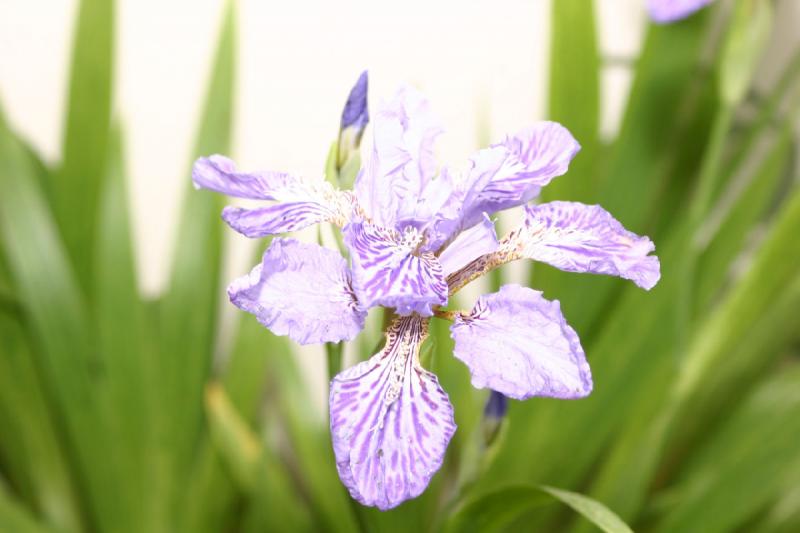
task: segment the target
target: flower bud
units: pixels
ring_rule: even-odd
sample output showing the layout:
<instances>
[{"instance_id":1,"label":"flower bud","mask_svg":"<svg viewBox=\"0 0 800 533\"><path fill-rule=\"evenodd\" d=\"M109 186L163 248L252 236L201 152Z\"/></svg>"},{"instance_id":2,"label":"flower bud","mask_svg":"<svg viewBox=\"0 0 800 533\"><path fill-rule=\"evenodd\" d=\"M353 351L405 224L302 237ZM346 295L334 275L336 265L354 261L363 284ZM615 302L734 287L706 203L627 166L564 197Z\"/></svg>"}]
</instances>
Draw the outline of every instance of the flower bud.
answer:
<instances>
[{"instance_id":1,"label":"flower bud","mask_svg":"<svg viewBox=\"0 0 800 533\"><path fill-rule=\"evenodd\" d=\"M506 396L492 389L485 406L482 426L485 446L489 446L494 442L505 419L508 407L508 400Z\"/></svg>"},{"instance_id":2,"label":"flower bud","mask_svg":"<svg viewBox=\"0 0 800 533\"><path fill-rule=\"evenodd\" d=\"M368 71L363 71L350 92L342 113L338 143L337 164L337 170L340 174L349 161L357 155L363 132L369 122L368 101Z\"/></svg>"}]
</instances>

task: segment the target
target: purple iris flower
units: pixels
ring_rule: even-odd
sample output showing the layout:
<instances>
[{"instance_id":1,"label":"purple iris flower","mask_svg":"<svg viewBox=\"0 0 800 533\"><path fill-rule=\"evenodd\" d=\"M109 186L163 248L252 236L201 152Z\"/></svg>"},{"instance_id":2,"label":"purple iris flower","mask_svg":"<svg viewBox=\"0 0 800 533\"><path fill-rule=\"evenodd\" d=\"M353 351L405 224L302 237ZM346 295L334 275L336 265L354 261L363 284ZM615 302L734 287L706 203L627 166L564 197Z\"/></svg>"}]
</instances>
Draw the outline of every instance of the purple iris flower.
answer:
<instances>
[{"instance_id":1,"label":"purple iris flower","mask_svg":"<svg viewBox=\"0 0 800 533\"><path fill-rule=\"evenodd\" d=\"M353 497L364 504L387 510L422 493L441 464L447 446L456 429L452 406L434 374L421 367L419 355L432 316L451 320L456 357L469 367L473 385L516 399L544 396L568 399L585 397L592 389L591 373L576 332L566 322L558 302L545 299L539 291L513 284L479 298L470 312L444 310L449 298L469 282L509 261L528 258L565 270L621 276L648 290L660 279L659 263L650 240L630 232L601 207L572 202L530 203L551 180L565 173L580 147L568 130L555 122L540 122L472 155L463 170L437 166L433 144L442 129L427 100L413 88L403 87L374 114L373 143L351 191L338 190L328 183L282 172L238 170L230 159L217 155L197 160L192 174L195 185L232 196L268 201L255 208L227 207L222 216L231 227L249 237L276 235L326 221L341 228L350 262L337 251L289 238L275 238L251 273L233 282L228 290L231 301L278 335L286 335L302 344L345 341L354 338L363 327L368 308L379 306L391 309L395 315L385 334L386 345L375 355L336 376L330 384L330 426L338 473ZM497 238L491 215L515 207L523 210L524 223L502 239Z\"/></svg>"},{"instance_id":2,"label":"purple iris flower","mask_svg":"<svg viewBox=\"0 0 800 533\"><path fill-rule=\"evenodd\" d=\"M713 0L647 0L647 5L651 19L655 22L660 24L673 22L686 17L710 3Z\"/></svg>"}]
</instances>

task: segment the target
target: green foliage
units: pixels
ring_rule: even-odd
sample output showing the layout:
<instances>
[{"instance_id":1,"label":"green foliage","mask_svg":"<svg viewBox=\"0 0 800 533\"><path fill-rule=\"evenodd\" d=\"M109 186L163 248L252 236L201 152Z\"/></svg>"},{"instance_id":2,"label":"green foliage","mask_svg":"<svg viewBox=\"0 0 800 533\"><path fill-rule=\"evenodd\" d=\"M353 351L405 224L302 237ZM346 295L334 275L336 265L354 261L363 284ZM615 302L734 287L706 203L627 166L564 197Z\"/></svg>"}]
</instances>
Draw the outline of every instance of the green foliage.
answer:
<instances>
[{"instance_id":1,"label":"green foliage","mask_svg":"<svg viewBox=\"0 0 800 533\"><path fill-rule=\"evenodd\" d=\"M112 0L82 0L78 11L62 161L50 168L17 136L0 112L0 443L0 530L27 533L336 531L631 531L621 519L641 531L796 531L800 525L800 375L798 357L800 334L800 190L795 165L797 138L792 126L800 114L800 53L795 52L778 83L763 96L752 89L753 65L764 61L763 41L773 17L768 1L738 0L730 12L713 7L674 25L648 27L619 134L607 142L598 135L601 72L606 65L598 50L594 11L590 0L557 0L552 11L549 117L565 124L584 146L568 175L555 181L546 198L601 203L635 233L654 235L664 276L649 294L618 280L566 274L536 265L530 283L561 301L566 317L580 334L592 367L596 389L589 399L572 402L538 399L512 404L507 418L488 439L481 415L487 393L471 388L467 369L454 358L446 322L434 320L422 361L438 375L455 408L457 429L443 466L423 496L384 513L354 503L337 477L325 414L312 409L308 386L286 339L273 336L250 317L238 313L231 336L220 334L224 230L218 216L225 199L189 188L179 224L169 286L157 300L146 300L138 291L126 186L124 128L111 120L115 8ZM192 156L230 152L236 78L237 39L235 2L228 1ZM362 360L375 344L380 316L370 317L375 328L354 343ZM356 162L337 169L335 144L329 155L328 176L353 178ZM329 369L339 369L343 345L329 346Z\"/></svg>"}]
</instances>

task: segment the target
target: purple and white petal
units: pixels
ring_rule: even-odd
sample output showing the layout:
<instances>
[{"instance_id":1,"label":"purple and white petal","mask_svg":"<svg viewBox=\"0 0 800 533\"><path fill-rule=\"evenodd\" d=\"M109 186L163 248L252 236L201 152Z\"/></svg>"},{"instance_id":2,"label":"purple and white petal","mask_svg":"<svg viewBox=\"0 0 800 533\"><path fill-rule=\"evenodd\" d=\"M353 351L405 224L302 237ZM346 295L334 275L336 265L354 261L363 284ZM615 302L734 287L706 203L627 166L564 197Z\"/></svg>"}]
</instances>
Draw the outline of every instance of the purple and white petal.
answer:
<instances>
[{"instance_id":1,"label":"purple and white petal","mask_svg":"<svg viewBox=\"0 0 800 533\"><path fill-rule=\"evenodd\" d=\"M404 85L396 94L393 99L381 106L373 119L373 144L371 153L366 157L364 166L356 181L355 190L359 205L373 224L392 228L398 221L415 219L419 201L428 183L436 172L436 162L433 149L436 137L443 131L438 119L431 110L428 100L413 88Z\"/></svg>"},{"instance_id":2,"label":"purple and white petal","mask_svg":"<svg viewBox=\"0 0 800 533\"><path fill-rule=\"evenodd\" d=\"M478 153L472 159L472 168L466 180L474 182L474 199L467 198L465 205L466 228L478 218L482 212L490 213L524 204L537 196L542 188L554 178L563 175L568 169L569 163L580 150L580 146L567 129L555 122L544 121L524 129L504 141Z\"/></svg>"},{"instance_id":3,"label":"purple and white petal","mask_svg":"<svg viewBox=\"0 0 800 533\"><path fill-rule=\"evenodd\" d=\"M225 156L217 155L199 158L194 164L192 172L192 177L195 187L207 189L234 197L267 200L277 200L282 190L296 188L298 183L302 181L299 177L288 173L267 171L255 172L243 172L238 170L234 162Z\"/></svg>"},{"instance_id":4,"label":"purple and white petal","mask_svg":"<svg viewBox=\"0 0 800 533\"><path fill-rule=\"evenodd\" d=\"M330 209L315 202L286 202L262 207L250 208L228 206L223 209L222 218L232 229L250 238L257 238L300 230L311 225L332 220L333 215Z\"/></svg>"},{"instance_id":5,"label":"purple and white petal","mask_svg":"<svg viewBox=\"0 0 800 533\"><path fill-rule=\"evenodd\" d=\"M447 303L448 289L440 262L433 253L418 251L423 235L414 228L409 226L403 233L363 222L353 222L343 229L345 242L350 252L353 275L353 285L359 301L366 309L377 305L394 308L399 315L407 315L415 312L426 317L432 315L432 305L443 305Z\"/></svg>"},{"instance_id":6,"label":"purple and white petal","mask_svg":"<svg viewBox=\"0 0 800 533\"><path fill-rule=\"evenodd\" d=\"M222 156L216 155L207 158L201 158L196 161L193 170L193 180L196 187L205 188L231 196L253 199L270 200L278 203L269 207L250 208L228 207L223 213L223 218L236 230L249 237L257 237L298 230L315 223L330 222L342 226L348 221L353 209L353 197L351 193L335 190L330 183L323 181L312 182L291 174L276 172L265 172L247 173L238 171L231 160Z\"/></svg>"},{"instance_id":7,"label":"purple and white petal","mask_svg":"<svg viewBox=\"0 0 800 533\"><path fill-rule=\"evenodd\" d=\"M444 250L439 256L439 260L442 266L445 277L465 266L475 259L485 254L492 253L498 249L499 244L493 221L485 213L483 220L471 228L460 233Z\"/></svg>"},{"instance_id":8,"label":"purple and white petal","mask_svg":"<svg viewBox=\"0 0 800 533\"><path fill-rule=\"evenodd\" d=\"M470 158L469 167L466 172L457 177L451 176L453 192L451 197L442 207L440 217L457 220L455 224L449 224L456 232L479 223L485 213L490 214L524 204L537 196L543 186L547 185L552 179L565 173L571 160L580 151L580 146L567 129L557 123L544 121L534 124L502 142L479 151Z\"/></svg>"},{"instance_id":9,"label":"purple and white petal","mask_svg":"<svg viewBox=\"0 0 800 533\"><path fill-rule=\"evenodd\" d=\"M490 388L511 398L524 399L536 396L543 396L567 399L586 397L592 390L591 373L577 335L566 322L561 312L559 302L546 300L539 291L512 284L503 286L499 292L482 296L468 316L457 315L451 329L451 335L455 342L454 355L469 367L473 385L478 388Z\"/></svg>"},{"instance_id":10,"label":"purple and white petal","mask_svg":"<svg viewBox=\"0 0 800 533\"><path fill-rule=\"evenodd\" d=\"M386 346L371 358L341 373L332 380L330 390L330 423L334 452L339 476L354 498L363 504L387 510L421 494L441 465L448 444L456 429L452 406L435 375L422 368L419 362L419 348L427 334L427 321L415 316L395 319L386 333Z\"/></svg>"},{"instance_id":11,"label":"purple and white petal","mask_svg":"<svg viewBox=\"0 0 800 533\"><path fill-rule=\"evenodd\" d=\"M260 322L276 335L286 335L301 344L336 342L353 339L363 328L367 312L359 306L351 286L350 273L345 260L339 253L315 244L305 244L293 239L276 238L264 253L262 263L256 266L251 273L236 280L228 287L228 294L231 302L241 309L255 315Z\"/></svg>"},{"instance_id":12,"label":"purple and white petal","mask_svg":"<svg viewBox=\"0 0 800 533\"><path fill-rule=\"evenodd\" d=\"M712 0L647 0L647 5L650 16L653 21L657 23L669 23L686 17L710 3Z\"/></svg>"},{"instance_id":13,"label":"purple and white petal","mask_svg":"<svg viewBox=\"0 0 800 533\"><path fill-rule=\"evenodd\" d=\"M627 230L604 209L596 205L587 205L575 202L551 202L543 204L526 206L525 222L519 234L521 253L523 257L547 263L562 270L573 272L585 272L617 276L631 280L638 286L649 290L660 280L660 264L657 257L649 255L656 247L648 237L637 235Z\"/></svg>"}]
</instances>

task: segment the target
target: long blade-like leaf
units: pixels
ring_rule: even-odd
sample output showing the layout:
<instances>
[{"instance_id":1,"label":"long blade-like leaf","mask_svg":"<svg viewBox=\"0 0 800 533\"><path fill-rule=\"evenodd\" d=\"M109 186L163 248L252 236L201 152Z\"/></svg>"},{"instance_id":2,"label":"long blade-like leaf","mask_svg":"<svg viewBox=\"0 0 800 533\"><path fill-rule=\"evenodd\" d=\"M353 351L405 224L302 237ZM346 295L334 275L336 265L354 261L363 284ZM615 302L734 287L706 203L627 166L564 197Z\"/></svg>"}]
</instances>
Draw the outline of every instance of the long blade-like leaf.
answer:
<instances>
[{"instance_id":1,"label":"long blade-like leaf","mask_svg":"<svg viewBox=\"0 0 800 533\"><path fill-rule=\"evenodd\" d=\"M502 489L464 503L451 517L445 528L448 533L487 532L504 532L518 517L555 499L570 507L597 527L607 533L631 533L630 528L618 517L601 503L580 494L547 486L516 486Z\"/></svg>"},{"instance_id":2,"label":"long blade-like leaf","mask_svg":"<svg viewBox=\"0 0 800 533\"><path fill-rule=\"evenodd\" d=\"M162 415L158 424L174 462L172 476L181 478L188 474L202 418L203 388L212 361L218 305L222 296L220 276L222 243L222 226L220 215L223 199L217 194L193 191L187 171L186 180L187 196L184 203L174 255L169 287L160 307L162 398ZM209 76L209 84L193 156L229 152L233 109L236 47L236 11L232 0L226 6L215 58ZM172 487L167 498L177 496L178 487Z\"/></svg>"},{"instance_id":3,"label":"long blade-like leaf","mask_svg":"<svg viewBox=\"0 0 800 533\"><path fill-rule=\"evenodd\" d=\"M81 0L75 32L66 123L63 142L63 164L52 185L52 198L58 226L63 235L67 251L75 267L77 278L85 289L90 288L91 270L98 209L107 154L112 98L115 13L114 0Z\"/></svg>"}]
</instances>

